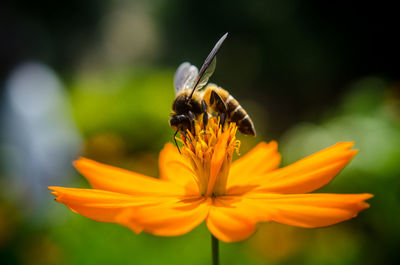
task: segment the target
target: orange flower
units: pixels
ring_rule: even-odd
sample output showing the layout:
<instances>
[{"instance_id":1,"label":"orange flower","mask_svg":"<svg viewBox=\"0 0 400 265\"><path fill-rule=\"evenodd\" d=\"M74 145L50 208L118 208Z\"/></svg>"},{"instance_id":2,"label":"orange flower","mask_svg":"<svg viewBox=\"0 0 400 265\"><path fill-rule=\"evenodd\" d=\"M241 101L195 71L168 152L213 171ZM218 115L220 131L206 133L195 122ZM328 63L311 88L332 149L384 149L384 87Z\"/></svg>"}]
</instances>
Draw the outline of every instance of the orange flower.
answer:
<instances>
[{"instance_id":1,"label":"orange flower","mask_svg":"<svg viewBox=\"0 0 400 265\"><path fill-rule=\"evenodd\" d=\"M269 143L262 142L247 154L232 163L233 153L239 149L240 142L234 138L238 127L232 122L222 130L215 118L211 118L205 131L201 129L201 124L196 124L196 135L188 135L189 140L183 140L182 155L177 151L176 147L168 143L160 153L159 163L161 178L157 179L96 162L82 157L73 164L88 180L94 189L84 189L57 187L50 187L58 202L64 203L73 211L98 221L116 223L129 227L136 233L143 231L162 236L177 236L188 232L205 220L209 230L217 238L226 242L240 241L247 238L255 231L257 222L273 221L289 225L311 228L327 226L353 218L361 211L369 207L365 200L371 198L372 194L323 194L315 193L307 194L329 183L355 155L357 151L349 149L354 145L350 142L342 142L316 153L288 166L278 169L280 155L277 150L277 143L273 141Z\"/></svg>"}]
</instances>

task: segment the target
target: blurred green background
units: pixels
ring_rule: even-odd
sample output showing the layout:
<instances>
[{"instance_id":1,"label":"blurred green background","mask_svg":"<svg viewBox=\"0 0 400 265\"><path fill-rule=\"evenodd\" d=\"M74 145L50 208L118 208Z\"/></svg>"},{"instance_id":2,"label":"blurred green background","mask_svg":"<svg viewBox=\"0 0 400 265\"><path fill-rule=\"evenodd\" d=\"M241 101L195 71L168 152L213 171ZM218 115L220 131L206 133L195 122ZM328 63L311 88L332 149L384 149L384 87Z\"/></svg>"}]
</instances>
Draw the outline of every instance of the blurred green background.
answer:
<instances>
[{"instance_id":1,"label":"blurred green background","mask_svg":"<svg viewBox=\"0 0 400 265\"><path fill-rule=\"evenodd\" d=\"M371 208L352 220L329 228L309 230L269 223L261 225L256 233L246 241L233 244L221 244L221 264L400 264L398 248L400 241L400 102L399 43L394 39L398 32L397 9L385 2L337 1L330 3L291 0L247 1L206 0L198 2L181 0L161 1L93 1L29 1L2 1L0 14L0 263L32 265L75 264L210 264L210 236L204 224L182 237L168 238L155 237L147 234L135 235L128 229L114 224L98 223L71 212L65 206L54 202L46 187L50 185L88 187L87 183L72 167L71 162L80 155L157 177L157 155L164 144L173 139L173 132L167 123L174 95L172 81L175 68L186 59L199 67L218 38L225 32L231 33L219 52L216 72L211 80L229 90L249 112L257 128L258 138L242 137L242 154L262 140L278 140L285 165L339 141L355 141L359 153L351 163L323 192L352 193L368 192L376 195L370 200Z\"/></svg>"}]
</instances>

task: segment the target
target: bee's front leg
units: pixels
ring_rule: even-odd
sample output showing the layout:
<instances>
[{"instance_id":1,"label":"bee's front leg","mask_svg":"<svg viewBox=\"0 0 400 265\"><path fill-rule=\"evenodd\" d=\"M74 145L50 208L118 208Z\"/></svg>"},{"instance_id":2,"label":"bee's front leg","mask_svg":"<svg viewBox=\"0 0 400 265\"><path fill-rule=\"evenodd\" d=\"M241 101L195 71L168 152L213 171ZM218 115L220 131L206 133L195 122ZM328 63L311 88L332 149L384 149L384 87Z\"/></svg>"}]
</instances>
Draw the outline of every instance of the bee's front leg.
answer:
<instances>
[{"instance_id":1,"label":"bee's front leg","mask_svg":"<svg viewBox=\"0 0 400 265\"><path fill-rule=\"evenodd\" d=\"M176 136L179 131L178 129L175 133L173 139L174 137L175 144L180 154L181 154L181 152L178 144L176 138Z\"/></svg>"},{"instance_id":2,"label":"bee's front leg","mask_svg":"<svg viewBox=\"0 0 400 265\"><path fill-rule=\"evenodd\" d=\"M196 132L195 125L196 116L190 111L189 110L188 115L190 123L190 129L191 127L190 131L192 132L193 136L196 136Z\"/></svg>"},{"instance_id":3,"label":"bee's front leg","mask_svg":"<svg viewBox=\"0 0 400 265\"><path fill-rule=\"evenodd\" d=\"M223 130L223 128L224 124L226 120L226 115L227 117L226 113L222 112L221 114L220 112L220 123Z\"/></svg>"},{"instance_id":4,"label":"bee's front leg","mask_svg":"<svg viewBox=\"0 0 400 265\"><path fill-rule=\"evenodd\" d=\"M223 127L227 117L227 113L228 109L226 104L219 94L217 93L213 90L211 93L210 98L210 104L214 104L215 102L215 110L217 111L220 118L220 125Z\"/></svg>"},{"instance_id":5,"label":"bee's front leg","mask_svg":"<svg viewBox=\"0 0 400 265\"><path fill-rule=\"evenodd\" d=\"M206 127L208 123L208 113L207 111L208 107L204 99L203 101L202 99L201 103L201 107L203 115L203 126L204 132L206 131Z\"/></svg>"}]
</instances>

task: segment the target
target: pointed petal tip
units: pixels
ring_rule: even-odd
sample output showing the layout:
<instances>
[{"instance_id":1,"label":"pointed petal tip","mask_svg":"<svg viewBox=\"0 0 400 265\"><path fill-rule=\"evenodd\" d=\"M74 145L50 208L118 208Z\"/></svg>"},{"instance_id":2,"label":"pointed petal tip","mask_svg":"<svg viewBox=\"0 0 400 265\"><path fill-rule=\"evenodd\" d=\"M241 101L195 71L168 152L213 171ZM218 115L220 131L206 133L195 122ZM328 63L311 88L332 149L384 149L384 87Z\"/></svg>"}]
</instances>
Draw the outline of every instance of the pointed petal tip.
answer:
<instances>
[{"instance_id":1,"label":"pointed petal tip","mask_svg":"<svg viewBox=\"0 0 400 265\"><path fill-rule=\"evenodd\" d=\"M55 186L48 186L47 188L52 191L55 192L59 192L67 189L71 189L70 188Z\"/></svg>"},{"instance_id":2,"label":"pointed petal tip","mask_svg":"<svg viewBox=\"0 0 400 265\"><path fill-rule=\"evenodd\" d=\"M359 152L359 150L347 150L348 156L346 164L350 163Z\"/></svg>"},{"instance_id":3,"label":"pointed petal tip","mask_svg":"<svg viewBox=\"0 0 400 265\"><path fill-rule=\"evenodd\" d=\"M357 149L353 149L355 150L349 150L352 155L353 153L353 157L354 156L359 153L359 150Z\"/></svg>"},{"instance_id":4,"label":"pointed petal tip","mask_svg":"<svg viewBox=\"0 0 400 265\"><path fill-rule=\"evenodd\" d=\"M47 187L50 191L51 189L50 194L51 194L57 198L54 198L54 199L56 202L60 202L60 197L61 195L58 188L60 187L53 186L49 186Z\"/></svg>"},{"instance_id":5,"label":"pointed petal tip","mask_svg":"<svg viewBox=\"0 0 400 265\"><path fill-rule=\"evenodd\" d=\"M355 142L353 141L340 141L335 145L343 147L345 149L349 149L355 145Z\"/></svg>"},{"instance_id":6,"label":"pointed petal tip","mask_svg":"<svg viewBox=\"0 0 400 265\"><path fill-rule=\"evenodd\" d=\"M374 195L373 194L365 193L364 194L360 194L359 208L360 208L358 212L355 213L355 216L360 212L365 210L369 208L370 208L370 204L365 201L366 200L368 200L374 197Z\"/></svg>"},{"instance_id":7,"label":"pointed petal tip","mask_svg":"<svg viewBox=\"0 0 400 265\"><path fill-rule=\"evenodd\" d=\"M252 149L257 148L264 148L276 150L278 147L278 142L274 140L272 140L268 142L264 141L263 141L256 145L257 146Z\"/></svg>"},{"instance_id":8,"label":"pointed petal tip","mask_svg":"<svg viewBox=\"0 0 400 265\"><path fill-rule=\"evenodd\" d=\"M50 193L56 196L58 196L59 191L61 187L53 186L49 186L47 187L50 191Z\"/></svg>"},{"instance_id":9,"label":"pointed petal tip","mask_svg":"<svg viewBox=\"0 0 400 265\"><path fill-rule=\"evenodd\" d=\"M73 166L76 168L77 168L86 163L96 163L95 161L81 156L80 157L72 162Z\"/></svg>"},{"instance_id":10,"label":"pointed petal tip","mask_svg":"<svg viewBox=\"0 0 400 265\"><path fill-rule=\"evenodd\" d=\"M278 147L276 146L278 146L278 142L276 140L272 140L267 144L274 146Z\"/></svg>"},{"instance_id":11,"label":"pointed petal tip","mask_svg":"<svg viewBox=\"0 0 400 265\"><path fill-rule=\"evenodd\" d=\"M129 229L137 235L141 234L143 232L143 228L141 228L134 226L130 225L132 226L128 226Z\"/></svg>"},{"instance_id":12,"label":"pointed petal tip","mask_svg":"<svg viewBox=\"0 0 400 265\"><path fill-rule=\"evenodd\" d=\"M374 194L366 193L360 195L363 195L364 199L365 200L366 200L370 199L374 197Z\"/></svg>"}]
</instances>

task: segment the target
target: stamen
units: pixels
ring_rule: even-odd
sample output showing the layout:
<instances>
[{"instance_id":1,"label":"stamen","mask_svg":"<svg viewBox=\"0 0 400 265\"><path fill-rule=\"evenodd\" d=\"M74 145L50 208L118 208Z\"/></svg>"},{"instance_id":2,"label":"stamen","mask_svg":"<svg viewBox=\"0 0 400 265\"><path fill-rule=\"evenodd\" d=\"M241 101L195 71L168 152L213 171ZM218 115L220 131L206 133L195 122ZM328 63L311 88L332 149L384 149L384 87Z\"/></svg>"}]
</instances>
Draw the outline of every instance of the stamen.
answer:
<instances>
[{"instance_id":1,"label":"stamen","mask_svg":"<svg viewBox=\"0 0 400 265\"><path fill-rule=\"evenodd\" d=\"M226 187L226 183L229 173L230 165L232 160L233 152L239 153L240 141L236 139L235 135L237 131L237 127L235 123L230 122L226 123L221 126L219 118L214 117L210 117L205 128L201 118L195 122L194 133L188 131L182 138L184 144L182 148L182 154L186 156L191 163L199 185L200 191L203 196L219 196L225 194Z\"/></svg>"}]
</instances>

